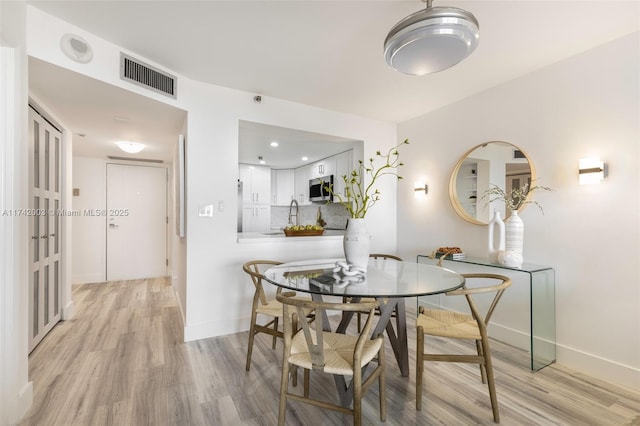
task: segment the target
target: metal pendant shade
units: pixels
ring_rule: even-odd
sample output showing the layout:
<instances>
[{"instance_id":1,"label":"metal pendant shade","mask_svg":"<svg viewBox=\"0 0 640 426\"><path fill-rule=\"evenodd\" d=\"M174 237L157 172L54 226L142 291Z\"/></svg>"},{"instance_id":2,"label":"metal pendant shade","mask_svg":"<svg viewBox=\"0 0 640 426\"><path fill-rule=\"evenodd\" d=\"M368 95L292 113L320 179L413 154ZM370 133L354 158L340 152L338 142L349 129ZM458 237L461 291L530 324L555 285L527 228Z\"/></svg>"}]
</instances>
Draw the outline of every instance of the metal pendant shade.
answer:
<instances>
[{"instance_id":1,"label":"metal pendant shade","mask_svg":"<svg viewBox=\"0 0 640 426\"><path fill-rule=\"evenodd\" d=\"M462 9L451 7L431 7L431 1L427 1L427 8L410 15L399 22L391 29L384 42L384 54L387 64L401 73L413 75L423 75L444 70L453 66L469 56L477 47L479 39L479 25L475 17L469 12Z\"/></svg>"}]
</instances>

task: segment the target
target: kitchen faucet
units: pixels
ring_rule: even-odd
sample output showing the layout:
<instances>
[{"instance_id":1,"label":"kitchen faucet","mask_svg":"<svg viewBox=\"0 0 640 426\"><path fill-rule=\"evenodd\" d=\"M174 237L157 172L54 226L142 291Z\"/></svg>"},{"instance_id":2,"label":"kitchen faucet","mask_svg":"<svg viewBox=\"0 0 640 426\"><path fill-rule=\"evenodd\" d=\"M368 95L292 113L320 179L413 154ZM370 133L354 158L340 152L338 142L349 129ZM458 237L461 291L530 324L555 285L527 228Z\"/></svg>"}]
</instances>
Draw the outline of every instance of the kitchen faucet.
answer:
<instances>
[{"instance_id":1,"label":"kitchen faucet","mask_svg":"<svg viewBox=\"0 0 640 426\"><path fill-rule=\"evenodd\" d=\"M296 222L295 225L298 225L298 212L299 208L297 200L293 198L290 204L288 220L288 224L292 224L292 216L296 216L295 217ZM295 215L292 214L292 209L295 204Z\"/></svg>"}]
</instances>

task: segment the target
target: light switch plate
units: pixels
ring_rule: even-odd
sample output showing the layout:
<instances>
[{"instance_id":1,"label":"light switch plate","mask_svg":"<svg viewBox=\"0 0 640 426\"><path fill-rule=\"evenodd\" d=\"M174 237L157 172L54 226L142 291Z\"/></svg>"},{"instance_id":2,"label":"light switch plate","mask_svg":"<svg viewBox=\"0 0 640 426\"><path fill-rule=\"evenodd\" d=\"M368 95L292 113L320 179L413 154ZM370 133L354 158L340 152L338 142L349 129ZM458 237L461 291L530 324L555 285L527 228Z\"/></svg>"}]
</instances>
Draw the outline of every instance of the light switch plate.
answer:
<instances>
[{"instance_id":1,"label":"light switch plate","mask_svg":"<svg viewBox=\"0 0 640 426\"><path fill-rule=\"evenodd\" d=\"M214 206L211 204L203 204L205 205L200 205L199 210L199 216L202 217L213 217L214 210Z\"/></svg>"}]
</instances>

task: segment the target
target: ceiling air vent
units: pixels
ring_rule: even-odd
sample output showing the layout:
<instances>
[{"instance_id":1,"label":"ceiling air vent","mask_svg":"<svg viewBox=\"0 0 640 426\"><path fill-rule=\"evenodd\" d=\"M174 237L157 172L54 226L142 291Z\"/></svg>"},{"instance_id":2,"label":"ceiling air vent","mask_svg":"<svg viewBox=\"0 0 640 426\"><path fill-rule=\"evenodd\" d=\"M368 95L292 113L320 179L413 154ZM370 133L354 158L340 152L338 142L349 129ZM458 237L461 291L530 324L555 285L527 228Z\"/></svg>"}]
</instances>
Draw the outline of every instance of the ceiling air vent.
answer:
<instances>
[{"instance_id":1,"label":"ceiling air vent","mask_svg":"<svg viewBox=\"0 0 640 426\"><path fill-rule=\"evenodd\" d=\"M170 97L176 100L176 89L177 81L176 77L165 73L159 70L141 62L121 52L120 59L120 78L122 79L147 88Z\"/></svg>"}]
</instances>

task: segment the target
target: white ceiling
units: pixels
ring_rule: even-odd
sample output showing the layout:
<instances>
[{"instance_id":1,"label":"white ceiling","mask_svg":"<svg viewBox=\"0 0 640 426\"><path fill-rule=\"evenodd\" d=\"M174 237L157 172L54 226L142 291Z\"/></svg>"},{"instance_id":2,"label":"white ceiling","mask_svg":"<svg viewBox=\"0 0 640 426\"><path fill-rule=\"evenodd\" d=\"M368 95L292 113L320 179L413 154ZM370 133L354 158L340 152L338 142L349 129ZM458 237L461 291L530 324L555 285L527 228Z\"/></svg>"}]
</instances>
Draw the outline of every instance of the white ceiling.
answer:
<instances>
[{"instance_id":1,"label":"white ceiling","mask_svg":"<svg viewBox=\"0 0 640 426\"><path fill-rule=\"evenodd\" d=\"M259 94L264 98L275 97L343 112L396 122L413 118L640 29L639 4L638 0L618 1L525 1L521 0L481 1L434 0L434 6L456 6L471 11L480 23L480 44L472 56L449 70L420 77L402 75L390 69L383 61L382 44L388 30L401 19L425 6L421 1L241 1L29 1L32 5L189 78ZM34 86L44 74L29 79ZM125 116L125 112L109 111L111 115Z\"/></svg>"}]
</instances>

